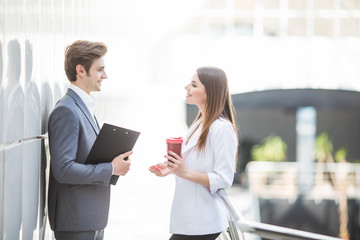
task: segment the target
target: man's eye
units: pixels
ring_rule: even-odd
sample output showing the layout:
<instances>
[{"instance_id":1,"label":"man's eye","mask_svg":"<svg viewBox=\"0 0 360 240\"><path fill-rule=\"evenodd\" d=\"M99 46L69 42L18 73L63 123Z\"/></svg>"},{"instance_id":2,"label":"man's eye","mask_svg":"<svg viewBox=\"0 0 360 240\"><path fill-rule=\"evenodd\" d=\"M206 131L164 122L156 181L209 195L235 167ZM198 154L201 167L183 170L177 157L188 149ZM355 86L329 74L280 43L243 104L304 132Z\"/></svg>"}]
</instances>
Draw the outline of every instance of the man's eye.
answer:
<instances>
[{"instance_id":1,"label":"man's eye","mask_svg":"<svg viewBox=\"0 0 360 240\"><path fill-rule=\"evenodd\" d=\"M196 85L194 84L191 85L194 87L196 87Z\"/></svg>"}]
</instances>

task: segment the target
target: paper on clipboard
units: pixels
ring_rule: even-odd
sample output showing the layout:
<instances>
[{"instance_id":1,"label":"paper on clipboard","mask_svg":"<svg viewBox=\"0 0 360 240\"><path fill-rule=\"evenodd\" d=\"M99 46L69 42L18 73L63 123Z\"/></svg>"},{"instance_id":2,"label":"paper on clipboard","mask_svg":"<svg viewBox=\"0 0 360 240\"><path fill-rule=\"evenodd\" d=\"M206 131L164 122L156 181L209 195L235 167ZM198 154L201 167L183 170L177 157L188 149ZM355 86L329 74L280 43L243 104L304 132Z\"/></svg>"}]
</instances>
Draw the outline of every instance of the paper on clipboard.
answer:
<instances>
[{"instance_id":1,"label":"paper on clipboard","mask_svg":"<svg viewBox=\"0 0 360 240\"><path fill-rule=\"evenodd\" d=\"M132 150L140 134L140 132L128 129L105 123L104 123L90 151L85 162L87 164L96 164L101 163L110 162L117 156L124 153Z\"/></svg>"}]
</instances>

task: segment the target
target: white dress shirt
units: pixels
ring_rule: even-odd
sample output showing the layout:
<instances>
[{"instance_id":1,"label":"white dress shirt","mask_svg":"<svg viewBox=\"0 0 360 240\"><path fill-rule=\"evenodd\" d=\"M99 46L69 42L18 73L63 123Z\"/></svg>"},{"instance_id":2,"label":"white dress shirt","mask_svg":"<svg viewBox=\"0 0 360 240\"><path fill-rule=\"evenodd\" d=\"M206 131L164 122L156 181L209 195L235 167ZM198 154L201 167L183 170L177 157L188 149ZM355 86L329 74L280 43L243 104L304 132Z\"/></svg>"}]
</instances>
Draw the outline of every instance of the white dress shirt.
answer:
<instances>
[{"instance_id":1,"label":"white dress shirt","mask_svg":"<svg viewBox=\"0 0 360 240\"><path fill-rule=\"evenodd\" d=\"M233 181L237 148L237 140L235 131L230 122L223 118L219 118L213 122L209 130L206 143L204 150L200 151L196 150L196 144L201 132L201 119L198 120L188 132L187 136L184 137L184 142L182 146L182 154L187 168L196 171L208 173L210 188L176 176L176 184L174 197L171 211L170 228L171 233L190 235L199 235L216 233L224 231L228 226L226 209L217 193L218 190L222 188L226 189L231 187ZM186 143L189 137L194 130L196 130L187 144Z\"/></svg>"}]
</instances>

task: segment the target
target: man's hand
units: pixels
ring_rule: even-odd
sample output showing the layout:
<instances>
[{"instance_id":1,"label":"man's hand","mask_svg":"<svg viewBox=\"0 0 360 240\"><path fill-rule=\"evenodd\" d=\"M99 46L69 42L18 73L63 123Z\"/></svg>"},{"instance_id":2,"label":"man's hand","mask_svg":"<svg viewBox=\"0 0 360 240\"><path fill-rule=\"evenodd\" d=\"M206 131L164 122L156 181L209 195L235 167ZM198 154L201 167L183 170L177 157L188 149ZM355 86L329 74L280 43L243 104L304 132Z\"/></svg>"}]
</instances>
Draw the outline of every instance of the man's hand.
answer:
<instances>
[{"instance_id":1,"label":"man's hand","mask_svg":"<svg viewBox=\"0 0 360 240\"><path fill-rule=\"evenodd\" d=\"M128 157L134 153L131 151L130 151L123 154L121 154L114 158L112 162L113 166L113 174L116 175L125 176L129 170L130 169L131 161ZM125 159L126 157L126 161Z\"/></svg>"}]
</instances>

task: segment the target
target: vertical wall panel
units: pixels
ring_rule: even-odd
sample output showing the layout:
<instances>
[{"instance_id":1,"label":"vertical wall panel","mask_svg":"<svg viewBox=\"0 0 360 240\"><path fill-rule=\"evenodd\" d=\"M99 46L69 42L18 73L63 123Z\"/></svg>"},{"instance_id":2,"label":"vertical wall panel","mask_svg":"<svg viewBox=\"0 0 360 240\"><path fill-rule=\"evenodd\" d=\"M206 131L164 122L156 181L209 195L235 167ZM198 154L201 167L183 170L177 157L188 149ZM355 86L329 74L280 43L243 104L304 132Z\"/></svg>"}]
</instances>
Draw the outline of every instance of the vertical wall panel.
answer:
<instances>
[{"instance_id":1,"label":"vertical wall panel","mask_svg":"<svg viewBox=\"0 0 360 240\"><path fill-rule=\"evenodd\" d=\"M41 134L41 106L38 71L34 68L39 65L35 60L40 48L39 44L40 16L38 13L41 7L40 0L26 0L25 5L24 20L25 43L24 52L25 57L24 66L25 70L24 99L24 138L32 140L24 141L22 145L23 149L22 164L22 240L39 239L38 217L39 213L39 196L40 180L39 176L40 172L40 140L35 138Z\"/></svg>"},{"instance_id":2,"label":"vertical wall panel","mask_svg":"<svg viewBox=\"0 0 360 240\"><path fill-rule=\"evenodd\" d=\"M40 160L40 146L41 140L37 139L32 139L34 140L27 141L23 143L23 155L22 170L23 168L22 177L22 240L29 240L33 239L35 229L36 229L38 221L39 199L39 188Z\"/></svg>"},{"instance_id":3,"label":"vertical wall panel","mask_svg":"<svg viewBox=\"0 0 360 240\"><path fill-rule=\"evenodd\" d=\"M1 32L0 39L0 238L2 238L3 234L2 226L3 218L3 207L2 209L3 203L3 151L3 145L2 147L3 139L3 52L4 30L4 2L0 0L0 34Z\"/></svg>"},{"instance_id":4,"label":"vertical wall panel","mask_svg":"<svg viewBox=\"0 0 360 240\"><path fill-rule=\"evenodd\" d=\"M64 48L65 44L64 39L64 1L54 1L54 32L55 36L54 49L54 78L55 82L54 87L54 104L63 96L65 88L69 85L68 81L66 80L66 76L64 70Z\"/></svg>"},{"instance_id":5,"label":"vertical wall panel","mask_svg":"<svg viewBox=\"0 0 360 240\"><path fill-rule=\"evenodd\" d=\"M21 204L22 172L22 148L19 142L24 136L24 95L23 91L24 77L24 66L23 62L24 58L23 51L23 29L22 25L23 19L23 3L19 0L4 0L4 50L4 74L5 86L4 90L3 121L3 141L4 145L3 160L3 209L2 213L3 223L3 234L2 239L19 239L21 224ZM10 144L14 142L18 142L15 144Z\"/></svg>"},{"instance_id":6,"label":"vertical wall panel","mask_svg":"<svg viewBox=\"0 0 360 240\"><path fill-rule=\"evenodd\" d=\"M24 100L24 95L21 80L24 74L23 69L21 49L22 29L21 24L22 20L22 3L18 0L5 0L4 22L6 34L5 33L6 43L6 86L4 94L4 109L3 107L4 115L4 130L3 137L5 143L9 143L23 138L24 134L23 130L24 118L23 120L24 108L23 104Z\"/></svg>"},{"instance_id":7,"label":"vertical wall panel","mask_svg":"<svg viewBox=\"0 0 360 240\"><path fill-rule=\"evenodd\" d=\"M39 0L29 0L25 2L25 8L29 10L24 13L25 40L25 49L24 53L25 57L25 65L24 67L25 71L24 112L24 138L30 138L35 137L41 134L40 113L40 94L38 86L36 80L36 75L34 78L34 50L37 50L39 46L36 45L36 38L35 34L37 31L39 22L39 18L37 17L36 12L39 6Z\"/></svg>"},{"instance_id":8,"label":"vertical wall panel","mask_svg":"<svg viewBox=\"0 0 360 240\"><path fill-rule=\"evenodd\" d=\"M47 223L46 206L48 178L50 162L48 152L47 140L37 139L39 135L47 133L48 117L57 101L62 97L69 83L64 72L64 50L67 45L78 39L87 39L86 32L96 32L95 27L88 23L97 23L89 14L90 0L0 0L0 162L0 239L52 239L52 234Z\"/></svg>"},{"instance_id":9,"label":"vertical wall panel","mask_svg":"<svg viewBox=\"0 0 360 240\"><path fill-rule=\"evenodd\" d=\"M76 24L74 18L75 20L75 7L74 0L67 0L65 1L64 10L64 37L65 45L68 45L77 39L76 33L75 30L75 26Z\"/></svg>"},{"instance_id":10,"label":"vertical wall panel","mask_svg":"<svg viewBox=\"0 0 360 240\"><path fill-rule=\"evenodd\" d=\"M24 95L22 87L20 81L20 77L22 69L21 60L21 52L20 43L18 39L11 39L7 45L7 70L6 74L7 78L7 87L5 88L4 99L4 117L4 142L9 143L20 140L24 137Z\"/></svg>"},{"instance_id":11,"label":"vertical wall panel","mask_svg":"<svg viewBox=\"0 0 360 240\"><path fill-rule=\"evenodd\" d=\"M26 71L25 76L25 82L24 105L24 138L30 138L35 137L41 134L40 113L40 95L39 90L37 84L33 81L32 77L33 63L33 56L32 43L27 39L25 43L25 67Z\"/></svg>"},{"instance_id":12,"label":"vertical wall panel","mask_svg":"<svg viewBox=\"0 0 360 240\"><path fill-rule=\"evenodd\" d=\"M0 33L2 33L0 36L0 146L3 142L3 105L4 107L3 98L3 51L4 31L4 8L3 1L1 1L0 4Z\"/></svg>"},{"instance_id":13,"label":"vertical wall panel","mask_svg":"<svg viewBox=\"0 0 360 240\"><path fill-rule=\"evenodd\" d=\"M8 240L19 239L20 230L21 224L21 206L22 184L22 144L18 143L4 148L4 185L3 194L4 192L3 201L3 238L1 239Z\"/></svg>"},{"instance_id":14,"label":"vertical wall panel","mask_svg":"<svg viewBox=\"0 0 360 240\"><path fill-rule=\"evenodd\" d=\"M40 145L41 145L40 162L40 171L39 178L40 176L39 193L39 233L40 239L52 239L52 233L49 226L49 222L47 216L47 208L46 210L47 202L48 177L49 175L49 167L50 163L49 159L48 143L48 139L42 139Z\"/></svg>"},{"instance_id":15,"label":"vertical wall panel","mask_svg":"<svg viewBox=\"0 0 360 240\"><path fill-rule=\"evenodd\" d=\"M3 164L4 166L3 159L3 148L1 144L0 145L0 238L2 238L3 234L3 215L3 207L2 209L3 203L3 182L4 184L3 177Z\"/></svg>"},{"instance_id":16,"label":"vertical wall panel","mask_svg":"<svg viewBox=\"0 0 360 240\"><path fill-rule=\"evenodd\" d=\"M41 78L41 89L42 119L42 134L47 132L48 117L53 107L53 83L55 82L54 77L54 38L53 30L54 16L53 12L54 10L54 5L53 0L41 0L41 30L40 43L41 49L39 52L40 58L39 62L40 66L44 66L46 62L46 67L42 67Z\"/></svg>"}]
</instances>

